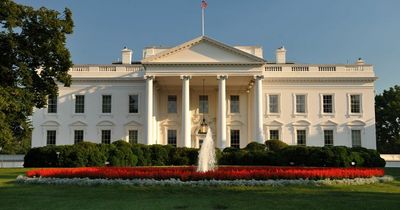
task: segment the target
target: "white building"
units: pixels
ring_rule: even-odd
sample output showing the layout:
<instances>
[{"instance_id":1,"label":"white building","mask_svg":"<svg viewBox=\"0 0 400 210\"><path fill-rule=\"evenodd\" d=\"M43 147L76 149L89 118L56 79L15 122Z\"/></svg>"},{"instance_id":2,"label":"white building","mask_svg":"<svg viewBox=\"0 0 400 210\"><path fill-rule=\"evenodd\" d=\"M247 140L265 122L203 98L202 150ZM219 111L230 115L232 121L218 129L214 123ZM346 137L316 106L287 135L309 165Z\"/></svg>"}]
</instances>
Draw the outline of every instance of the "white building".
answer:
<instances>
[{"instance_id":1,"label":"white building","mask_svg":"<svg viewBox=\"0 0 400 210\"><path fill-rule=\"evenodd\" d=\"M375 149L374 81L376 80L372 66L366 64L360 58L354 65L342 64L307 64L287 63L286 58L286 51L283 47L276 50L276 62L264 61L262 48L255 46L230 46L207 37L202 36L172 48L151 47L143 50L143 59L139 62L132 62L132 50L122 49L122 63L107 65L75 65L70 71L73 81L71 87L60 86L58 98L49 99L48 108L37 109L33 116L33 128L32 147L44 146L50 144L63 145L81 141L88 141L98 143L108 143L119 139L146 144L172 144L181 147L199 147L205 134L198 134L203 117L213 132L216 145L220 148L231 147L244 147L252 141L263 142L268 139L279 139L291 145L301 144L309 146L344 145L349 147L358 146Z\"/></svg>"}]
</instances>

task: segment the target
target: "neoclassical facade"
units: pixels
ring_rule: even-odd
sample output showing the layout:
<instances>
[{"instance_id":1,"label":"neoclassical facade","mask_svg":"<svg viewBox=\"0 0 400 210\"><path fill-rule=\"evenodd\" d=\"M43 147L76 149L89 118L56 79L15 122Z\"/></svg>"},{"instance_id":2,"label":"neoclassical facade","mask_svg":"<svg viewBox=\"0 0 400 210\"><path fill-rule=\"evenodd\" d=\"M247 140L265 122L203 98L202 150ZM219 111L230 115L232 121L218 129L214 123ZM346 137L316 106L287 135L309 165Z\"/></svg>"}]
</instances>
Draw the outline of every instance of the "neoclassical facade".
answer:
<instances>
[{"instance_id":1,"label":"neoclassical facade","mask_svg":"<svg viewBox=\"0 0 400 210\"><path fill-rule=\"evenodd\" d=\"M172 48L154 47L144 48L141 61L132 61L132 51L126 48L122 50L122 61L107 65L76 65L69 71L73 81L70 87L59 86L59 97L49 97L47 108L35 110L32 120L33 126L32 147L44 146L50 144L63 145L86 141L98 143L110 143L120 139L135 143L150 144L169 144L180 147L200 147L205 134L199 131L203 120L212 131L215 143L219 148L232 147L244 147L249 143L254 141L262 143L269 139L279 139L291 145L322 146L327 145L359 146L376 149L374 102L374 82L376 78L372 67L360 59L354 64L301 64L286 62L286 50L282 47L277 49L275 62L265 61L261 47L253 46L230 46L205 36L202 36Z\"/></svg>"}]
</instances>

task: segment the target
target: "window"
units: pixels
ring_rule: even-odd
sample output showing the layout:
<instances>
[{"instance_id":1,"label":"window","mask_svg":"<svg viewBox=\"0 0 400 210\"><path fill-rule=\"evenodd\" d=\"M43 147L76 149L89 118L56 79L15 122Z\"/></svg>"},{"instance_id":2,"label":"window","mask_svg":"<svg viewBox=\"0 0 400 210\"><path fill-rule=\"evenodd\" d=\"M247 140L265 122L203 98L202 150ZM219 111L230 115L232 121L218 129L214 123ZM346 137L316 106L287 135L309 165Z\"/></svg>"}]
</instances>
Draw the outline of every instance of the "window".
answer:
<instances>
[{"instance_id":1,"label":"window","mask_svg":"<svg viewBox=\"0 0 400 210\"><path fill-rule=\"evenodd\" d=\"M327 146L333 146L333 130L324 130L324 145Z\"/></svg>"},{"instance_id":2,"label":"window","mask_svg":"<svg viewBox=\"0 0 400 210\"><path fill-rule=\"evenodd\" d=\"M47 130L47 145L55 145L56 143L56 130Z\"/></svg>"},{"instance_id":3,"label":"window","mask_svg":"<svg viewBox=\"0 0 400 210\"><path fill-rule=\"evenodd\" d=\"M333 113L333 95L323 95L323 113Z\"/></svg>"},{"instance_id":4,"label":"window","mask_svg":"<svg viewBox=\"0 0 400 210\"><path fill-rule=\"evenodd\" d=\"M138 113L138 95L129 95L129 113Z\"/></svg>"},{"instance_id":5,"label":"window","mask_svg":"<svg viewBox=\"0 0 400 210\"><path fill-rule=\"evenodd\" d=\"M351 130L352 146L353 147L361 147L361 130Z\"/></svg>"},{"instance_id":6,"label":"window","mask_svg":"<svg viewBox=\"0 0 400 210\"><path fill-rule=\"evenodd\" d=\"M240 100L239 95L231 95L230 98L230 113L240 113L240 108L239 103L240 105Z\"/></svg>"},{"instance_id":7,"label":"window","mask_svg":"<svg viewBox=\"0 0 400 210\"><path fill-rule=\"evenodd\" d=\"M351 113L361 113L361 96L359 95L350 95L350 99L351 103L350 105Z\"/></svg>"},{"instance_id":8,"label":"window","mask_svg":"<svg viewBox=\"0 0 400 210\"><path fill-rule=\"evenodd\" d=\"M240 148L240 130L231 130L230 140L231 142L231 147L236 148Z\"/></svg>"},{"instance_id":9,"label":"window","mask_svg":"<svg viewBox=\"0 0 400 210\"><path fill-rule=\"evenodd\" d=\"M75 113L84 113L85 107L85 96L83 95L76 95L75 98Z\"/></svg>"},{"instance_id":10,"label":"window","mask_svg":"<svg viewBox=\"0 0 400 210\"><path fill-rule=\"evenodd\" d=\"M168 95L168 113L177 113L177 96L175 95Z\"/></svg>"},{"instance_id":11,"label":"window","mask_svg":"<svg viewBox=\"0 0 400 210\"><path fill-rule=\"evenodd\" d=\"M84 131L82 130L74 130L74 143L76 144L80 142L83 142L84 136Z\"/></svg>"},{"instance_id":12,"label":"window","mask_svg":"<svg viewBox=\"0 0 400 210\"><path fill-rule=\"evenodd\" d=\"M129 130L128 136L129 138L129 143L133 144L137 144L138 142L138 130Z\"/></svg>"},{"instance_id":13,"label":"window","mask_svg":"<svg viewBox=\"0 0 400 210\"><path fill-rule=\"evenodd\" d=\"M111 105L112 99L111 95L103 95L102 98L102 113L111 113Z\"/></svg>"},{"instance_id":14,"label":"window","mask_svg":"<svg viewBox=\"0 0 400 210\"><path fill-rule=\"evenodd\" d=\"M306 95L296 95L296 113L306 113Z\"/></svg>"},{"instance_id":15,"label":"window","mask_svg":"<svg viewBox=\"0 0 400 210\"><path fill-rule=\"evenodd\" d=\"M200 95L199 98L199 113L208 113L208 95Z\"/></svg>"},{"instance_id":16,"label":"window","mask_svg":"<svg viewBox=\"0 0 400 210\"><path fill-rule=\"evenodd\" d=\"M177 145L177 131L175 130L168 130L167 137L167 144L170 145L174 146L175 148Z\"/></svg>"},{"instance_id":17,"label":"window","mask_svg":"<svg viewBox=\"0 0 400 210\"><path fill-rule=\"evenodd\" d=\"M269 133L269 140L279 140L280 139L279 136L279 130L270 130Z\"/></svg>"},{"instance_id":18,"label":"window","mask_svg":"<svg viewBox=\"0 0 400 210\"><path fill-rule=\"evenodd\" d=\"M306 130L297 130L297 143L298 145L302 145L305 146L306 144Z\"/></svg>"},{"instance_id":19,"label":"window","mask_svg":"<svg viewBox=\"0 0 400 210\"><path fill-rule=\"evenodd\" d=\"M57 96L48 96L48 113L57 113Z\"/></svg>"},{"instance_id":20,"label":"window","mask_svg":"<svg viewBox=\"0 0 400 210\"><path fill-rule=\"evenodd\" d=\"M101 143L104 144L110 144L111 142L111 130L101 130Z\"/></svg>"},{"instance_id":21,"label":"window","mask_svg":"<svg viewBox=\"0 0 400 210\"><path fill-rule=\"evenodd\" d=\"M278 113L279 111L279 103L278 99L279 101L278 95L269 95L269 113Z\"/></svg>"}]
</instances>

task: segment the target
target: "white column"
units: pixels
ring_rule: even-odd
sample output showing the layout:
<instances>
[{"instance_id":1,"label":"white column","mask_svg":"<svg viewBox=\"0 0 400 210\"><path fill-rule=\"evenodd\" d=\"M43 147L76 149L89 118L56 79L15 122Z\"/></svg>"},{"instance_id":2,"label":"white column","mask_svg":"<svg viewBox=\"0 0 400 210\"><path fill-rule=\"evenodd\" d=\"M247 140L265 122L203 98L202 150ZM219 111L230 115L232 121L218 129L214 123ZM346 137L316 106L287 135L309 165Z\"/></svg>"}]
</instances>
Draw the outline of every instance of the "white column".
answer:
<instances>
[{"instance_id":1,"label":"white column","mask_svg":"<svg viewBox=\"0 0 400 210\"><path fill-rule=\"evenodd\" d=\"M256 75L258 76L254 76L255 82L254 93L253 97L254 103L254 107L255 109L253 113L254 113L254 131L253 136L258 143L262 143L263 144L265 140L264 138L263 129L263 117L262 100L263 96L262 79L264 79L264 75Z\"/></svg>"},{"instance_id":2,"label":"white column","mask_svg":"<svg viewBox=\"0 0 400 210\"><path fill-rule=\"evenodd\" d=\"M154 143L152 134L153 112L153 84L154 76L145 75L144 77L146 81L146 103L145 128L145 140L144 144L149 145Z\"/></svg>"},{"instance_id":3,"label":"white column","mask_svg":"<svg viewBox=\"0 0 400 210\"><path fill-rule=\"evenodd\" d=\"M189 104L190 98L189 81L191 78L191 76L181 76L182 84L182 134L181 133L182 138L181 145L184 147L190 148L191 146L191 130L190 109L190 102Z\"/></svg>"},{"instance_id":4,"label":"white column","mask_svg":"<svg viewBox=\"0 0 400 210\"><path fill-rule=\"evenodd\" d=\"M226 147L227 146L226 131L226 79L229 77L225 75L217 75L219 91L218 94L218 114L217 135L217 146L222 149Z\"/></svg>"}]
</instances>

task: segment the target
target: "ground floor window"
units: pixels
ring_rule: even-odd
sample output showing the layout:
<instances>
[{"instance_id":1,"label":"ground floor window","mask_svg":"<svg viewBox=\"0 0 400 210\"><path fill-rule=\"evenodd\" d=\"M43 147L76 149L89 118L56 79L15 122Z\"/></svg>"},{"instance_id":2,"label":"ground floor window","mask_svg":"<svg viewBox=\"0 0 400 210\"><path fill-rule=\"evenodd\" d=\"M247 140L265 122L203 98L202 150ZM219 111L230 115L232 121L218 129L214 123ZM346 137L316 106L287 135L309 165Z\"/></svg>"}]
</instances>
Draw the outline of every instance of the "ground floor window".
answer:
<instances>
[{"instance_id":1,"label":"ground floor window","mask_svg":"<svg viewBox=\"0 0 400 210\"><path fill-rule=\"evenodd\" d=\"M84 136L84 131L82 130L74 130L74 143L76 144L80 142L83 142Z\"/></svg>"},{"instance_id":2,"label":"ground floor window","mask_svg":"<svg viewBox=\"0 0 400 210\"><path fill-rule=\"evenodd\" d=\"M269 133L269 140L278 140L280 139L279 134L279 130L270 130Z\"/></svg>"},{"instance_id":3,"label":"ground floor window","mask_svg":"<svg viewBox=\"0 0 400 210\"><path fill-rule=\"evenodd\" d=\"M240 148L240 130L231 130L230 135L230 139L231 147L238 148Z\"/></svg>"},{"instance_id":4,"label":"ground floor window","mask_svg":"<svg viewBox=\"0 0 400 210\"><path fill-rule=\"evenodd\" d=\"M170 145L174 146L175 148L177 145L177 131L175 130L168 130L167 133L167 144Z\"/></svg>"},{"instance_id":5,"label":"ground floor window","mask_svg":"<svg viewBox=\"0 0 400 210\"><path fill-rule=\"evenodd\" d=\"M101 143L106 144L110 144L111 142L111 130L101 130Z\"/></svg>"},{"instance_id":6,"label":"ground floor window","mask_svg":"<svg viewBox=\"0 0 400 210\"><path fill-rule=\"evenodd\" d=\"M352 147L361 147L361 130L352 130L351 133L352 143Z\"/></svg>"},{"instance_id":7,"label":"ground floor window","mask_svg":"<svg viewBox=\"0 0 400 210\"><path fill-rule=\"evenodd\" d=\"M334 137L333 134L333 130L324 130L324 145L327 146L333 146Z\"/></svg>"},{"instance_id":8,"label":"ground floor window","mask_svg":"<svg viewBox=\"0 0 400 210\"><path fill-rule=\"evenodd\" d=\"M297 143L298 145L302 145L305 146L306 144L306 130L297 130L296 136L297 138Z\"/></svg>"},{"instance_id":9,"label":"ground floor window","mask_svg":"<svg viewBox=\"0 0 400 210\"><path fill-rule=\"evenodd\" d=\"M133 144L137 144L138 142L138 130L129 130L128 136L129 140L129 143Z\"/></svg>"},{"instance_id":10,"label":"ground floor window","mask_svg":"<svg viewBox=\"0 0 400 210\"><path fill-rule=\"evenodd\" d=\"M47 140L46 138L47 142L47 145L55 145L56 143L56 130L47 130L47 138L46 136Z\"/></svg>"}]
</instances>

